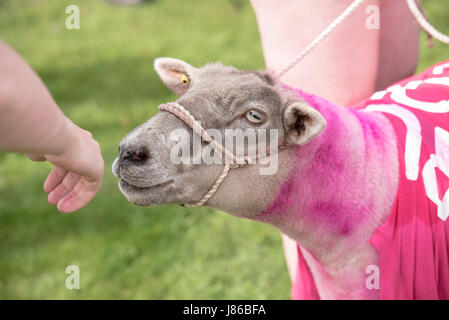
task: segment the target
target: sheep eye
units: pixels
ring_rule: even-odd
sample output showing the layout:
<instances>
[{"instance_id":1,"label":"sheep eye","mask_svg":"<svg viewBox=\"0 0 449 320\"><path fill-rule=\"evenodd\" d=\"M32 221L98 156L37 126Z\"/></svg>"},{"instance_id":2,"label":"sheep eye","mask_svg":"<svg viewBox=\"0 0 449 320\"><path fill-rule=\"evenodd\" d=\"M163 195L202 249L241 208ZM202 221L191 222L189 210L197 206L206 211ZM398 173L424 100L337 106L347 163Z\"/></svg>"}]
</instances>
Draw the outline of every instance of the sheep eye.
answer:
<instances>
[{"instance_id":1,"label":"sheep eye","mask_svg":"<svg viewBox=\"0 0 449 320\"><path fill-rule=\"evenodd\" d=\"M264 115L260 112L255 110L251 110L247 112L245 116L246 116L247 120L253 123L258 124L262 123L264 120Z\"/></svg>"}]
</instances>

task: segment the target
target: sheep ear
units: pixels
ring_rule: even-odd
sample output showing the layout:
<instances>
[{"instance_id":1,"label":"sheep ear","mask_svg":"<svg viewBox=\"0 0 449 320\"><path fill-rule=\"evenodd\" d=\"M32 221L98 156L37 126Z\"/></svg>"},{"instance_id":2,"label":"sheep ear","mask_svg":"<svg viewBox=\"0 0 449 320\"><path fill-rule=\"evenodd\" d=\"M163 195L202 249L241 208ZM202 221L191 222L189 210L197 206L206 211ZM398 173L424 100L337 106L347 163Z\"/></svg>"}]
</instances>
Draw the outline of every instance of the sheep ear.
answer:
<instances>
[{"instance_id":1,"label":"sheep ear","mask_svg":"<svg viewBox=\"0 0 449 320\"><path fill-rule=\"evenodd\" d=\"M177 94L180 95L184 94L190 86L192 80L191 77L192 72L195 68L189 64L181 60L176 59L172 58L157 58L154 63L155 69L161 79L165 85Z\"/></svg>"},{"instance_id":2,"label":"sheep ear","mask_svg":"<svg viewBox=\"0 0 449 320\"><path fill-rule=\"evenodd\" d=\"M305 103L301 102L295 102L287 107L284 113L284 123L287 133L287 138L290 143L301 145L305 144L320 133L326 125L326 122L322 115L316 110Z\"/></svg>"}]
</instances>

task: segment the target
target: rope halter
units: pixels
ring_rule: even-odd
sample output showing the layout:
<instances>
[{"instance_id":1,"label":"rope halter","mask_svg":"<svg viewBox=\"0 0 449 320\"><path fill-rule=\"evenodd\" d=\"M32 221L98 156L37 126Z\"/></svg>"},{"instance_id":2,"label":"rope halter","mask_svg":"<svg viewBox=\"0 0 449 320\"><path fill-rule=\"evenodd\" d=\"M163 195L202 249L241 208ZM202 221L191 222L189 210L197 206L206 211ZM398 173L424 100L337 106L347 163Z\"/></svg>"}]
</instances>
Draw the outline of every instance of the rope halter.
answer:
<instances>
[{"instance_id":1,"label":"rope halter","mask_svg":"<svg viewBox=\"0 0 449 320\"><path fill-rule=\"evenodd\" d=\"M238 157L211 137L195 118L191 114L191 113L178 103L174 102L160 105L158 110L170 112L185 123L206 142L210 144L213 149L221 154L223 154L231 161L225 161L223 171L209 190L199 201L193 204L184 204L185 206L192 207L202 206L205 203L215 194L217 190L228 174L231 169L242 167L252 163L252 159L248 156Z\"/></svg>"}]
</instances>

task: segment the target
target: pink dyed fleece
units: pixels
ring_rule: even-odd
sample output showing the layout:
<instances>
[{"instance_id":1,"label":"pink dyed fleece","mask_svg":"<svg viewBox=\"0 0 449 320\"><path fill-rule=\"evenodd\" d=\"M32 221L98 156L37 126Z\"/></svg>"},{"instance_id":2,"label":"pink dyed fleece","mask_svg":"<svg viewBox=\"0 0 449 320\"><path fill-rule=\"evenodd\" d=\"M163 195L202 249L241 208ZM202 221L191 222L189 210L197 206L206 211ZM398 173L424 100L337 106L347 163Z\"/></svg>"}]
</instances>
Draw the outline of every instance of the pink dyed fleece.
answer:
<instances>
[{"instance_id":1,"label":"pink dyed fleece","mask_svg":"<svg viewBox=\"0 0 449 320\"><path fill-rule=\"evenodd\" d=\"M377 250L379 257L380 283L380 299L449 299L449 201L449 62L444 62L432 67L420 74L401 81L352 107L355 112L381 112L392 122L397 138L400 171L398 189L394 205L386 222L378 228L370 240L371 245ZM297 273L291 292L293 299L320 299L312 274L298 247L298 256ZM322 99L296 90L308 101L328 103Z\"/></svg>"}]
</instances>

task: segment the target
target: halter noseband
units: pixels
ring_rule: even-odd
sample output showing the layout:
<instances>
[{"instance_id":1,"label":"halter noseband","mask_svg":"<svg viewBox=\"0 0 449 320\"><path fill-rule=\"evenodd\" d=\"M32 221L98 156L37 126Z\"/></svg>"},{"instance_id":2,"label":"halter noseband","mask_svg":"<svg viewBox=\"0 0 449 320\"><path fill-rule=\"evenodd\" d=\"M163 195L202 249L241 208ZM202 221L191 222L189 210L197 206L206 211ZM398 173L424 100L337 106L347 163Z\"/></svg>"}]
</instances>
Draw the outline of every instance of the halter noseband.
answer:
<instances>
[{"instance_id":1,"label":"halter noseband","mask_svg":"<svg viewBox=\"0 0 449 320\"><path fill-rule=\"evenodd\" d=\"M253 161L249 156L238 157L231 152L211 137L195 118L191 115L189 111L179 104L175 102L171 102L169 103L160 105L158 110L166 111L171 113L184 122L196 133L200 135L204 141L208 142L213 148L215 150L231 160L229 164L226 160L225 162L223 171L209 190L199 201L193 204L185 204L185 206L192 207L201 206L209 200L214 195L221 184L224 180L231 169L242 167L247 165Z\"/></svg>"}]
</instances>

